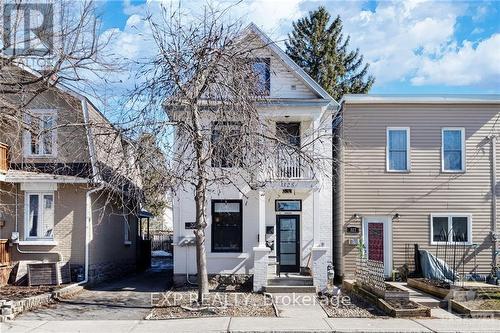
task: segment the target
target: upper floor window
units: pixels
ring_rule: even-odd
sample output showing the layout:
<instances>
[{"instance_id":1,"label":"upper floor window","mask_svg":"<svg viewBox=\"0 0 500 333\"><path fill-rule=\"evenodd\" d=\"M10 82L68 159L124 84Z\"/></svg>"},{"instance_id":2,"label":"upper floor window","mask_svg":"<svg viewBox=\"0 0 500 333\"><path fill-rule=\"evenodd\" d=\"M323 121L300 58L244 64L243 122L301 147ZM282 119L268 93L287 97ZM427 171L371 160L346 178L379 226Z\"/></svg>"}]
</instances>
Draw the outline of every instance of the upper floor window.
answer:
<instances>
[{"instance_id":1,"label":"upper floor window","mask_svg":"<svg viewBox=\"0 0 500 333\"><path fill-rule=\"evenodd\" d=\"M431 244L442 243L459 243L472 244L472 219L470 214L431 214Z\"/></svg>"},{"instance_id":2,"label":"upper floor window","mask_svg":"<svg viewBox=\"0 0 500 333\"><path fill-rule=\"evenodd\" d=\"M252 70L256 78L256 92L258 95L267 96L270 94L270 58L256 58L252 60Z\"/></svg>"},{"instance_id":3,"label":"upper floor window","mask_svg":"<svg viewBox=\"0 0 500 333\"><path fill-rule=\"evenodd\" d=\"M53 192L45 193L31 193L27 192L25 198L25 239L28 240L53 239L54 233L53 231L54 227L54 196Z\"/></svg>"},{"instance_id":4,"label":"upper floor window","mask_svg":"<svg viewBox=\"0 0 500 333\"><path fill-rule=\"evenodd\" d=\"M410 132L409 128L387 128L387 171L404 172L410 170Z\"/></svg>"},{"instance_id":5,"label":"upper floor window","mask_svg":"<svg viewBox=\"0 0 500 333\"><path fill-rule=\"evenodd\" d=\"M45 111L32 110L28 116L26 116L26 128L24 142L24 150L26 156L55 156L57 148L56 145L56 139L57 139L55 127L56 123L56 112L51 110Z\"/></svg>"},{"instance_id":6,"label":"upper floor window","mask_svg":"<svg viewBox=\"0 0 500 333\"><path fill-rule=\"evenodd\" d=\"M212 122L212 131L211 140L212 150L211 167L221 167L225 168L232 167L239 167L243 164L242 147L240 143L241 137L241 123L237 122Z\"/></svg>"},{"instance_id":7,"label":"upper floor window","mask_svg":"<svg viewBox=\"0 0 500 333\"><path fill-rule=\"evenodd\" d=\"M465 130L462 128L443 128L442 131L442 171L447 172L460 172L465 171Z\"/></svg>"}]
</instances>

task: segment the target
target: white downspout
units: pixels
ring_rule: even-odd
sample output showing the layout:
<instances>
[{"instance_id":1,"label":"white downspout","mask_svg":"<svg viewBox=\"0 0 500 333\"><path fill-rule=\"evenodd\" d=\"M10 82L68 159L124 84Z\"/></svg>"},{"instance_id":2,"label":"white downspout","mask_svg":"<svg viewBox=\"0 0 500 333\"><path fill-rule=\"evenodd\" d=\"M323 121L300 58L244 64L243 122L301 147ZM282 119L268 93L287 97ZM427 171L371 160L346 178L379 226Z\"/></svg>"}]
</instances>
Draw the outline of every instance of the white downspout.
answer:
<instances>
[{"instance_id":1,"label":"white downspout","mask_svg":"<svg viewBox=\"0 0 500 333\"><path fill-rule=\"evenodd\" d=\"M89 279L89 273L90 259L89 250L92 233L93 218L92 217L92 194L98 192L104 188L104 184L100 183L99 187L87 191L86 196L85 240L85 265L84 269L85 273L85 279L79 283L80 285L88 283ZM95 151L92 138L93 138L91 129L89 126L89 119L88 104L85 98L82 101L82 108L85 126L88 145L89 154L92 170L93 176L97 182L100 182L100 179L95 159L96 158Z\"/></svg>"}]
</instances>

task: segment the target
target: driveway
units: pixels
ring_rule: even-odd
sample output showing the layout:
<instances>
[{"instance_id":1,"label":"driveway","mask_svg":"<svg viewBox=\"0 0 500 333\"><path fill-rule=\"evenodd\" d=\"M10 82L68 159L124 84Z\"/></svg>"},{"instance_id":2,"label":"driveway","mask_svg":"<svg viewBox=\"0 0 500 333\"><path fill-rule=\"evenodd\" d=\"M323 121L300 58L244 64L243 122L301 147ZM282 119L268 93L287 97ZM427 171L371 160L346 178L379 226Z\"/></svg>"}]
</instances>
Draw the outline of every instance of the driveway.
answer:
<instances>
[{"instance_id":1,"label":"driveway","mask_svg":"<svg viewBox=\"0 0 500 333\"><path fill-rule=\"evenodd\" d=\"M172 270L171 259L161 259L153 258L152 268L148 271L119 280L98 285L89 290L85 290L71 299L62 300L43 308L22 314L15 319L19 320L132 320L141 320L151 311L151 292L162 292L170 288L172 279Z\"/></svg>"}]
</instances>

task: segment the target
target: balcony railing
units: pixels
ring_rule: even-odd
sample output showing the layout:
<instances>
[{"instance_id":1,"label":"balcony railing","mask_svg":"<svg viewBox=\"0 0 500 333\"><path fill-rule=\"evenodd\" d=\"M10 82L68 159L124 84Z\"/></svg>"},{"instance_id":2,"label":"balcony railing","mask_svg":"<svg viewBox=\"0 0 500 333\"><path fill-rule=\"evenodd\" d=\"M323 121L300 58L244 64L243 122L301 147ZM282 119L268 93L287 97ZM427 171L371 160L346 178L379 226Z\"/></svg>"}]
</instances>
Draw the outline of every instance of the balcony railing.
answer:
<instances>
[{"instance_id":1,"label":"balcony railing","mask_svg":"<svg viewBox=\"0 0 500 333\"><path fill-rule=\"evenodd\" d=\"M294 153L289 153L286 151L279 151L276 159L276 163L274 169L274 178L279 179L312 179L312 174L311 169L301 158L298 154Z\"/></svg>"},{"instance_id":2,"label":"balcony railing","mask_svg":"<svg viewBox=\"0 0 500 333\"><path fill-rule=\"evenodd\" d=\"M0 174L6 174L8 170L9 166L8 155L8 147L6 144L0 143Z\"/></svg>"}]
</instances>

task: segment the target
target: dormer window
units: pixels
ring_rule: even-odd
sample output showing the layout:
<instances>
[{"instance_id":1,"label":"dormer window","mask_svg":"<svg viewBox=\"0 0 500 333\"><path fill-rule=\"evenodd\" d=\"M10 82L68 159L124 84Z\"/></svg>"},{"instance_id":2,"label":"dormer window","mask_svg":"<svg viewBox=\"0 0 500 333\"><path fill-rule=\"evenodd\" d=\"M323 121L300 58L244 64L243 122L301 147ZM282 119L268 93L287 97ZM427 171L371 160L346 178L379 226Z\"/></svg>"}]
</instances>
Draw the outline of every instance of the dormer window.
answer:
<instances>
[{"instance_id":1,"label":"dormer window","mask_svg":"<svg viewBox=\"0 0 500 333\"><path fill-rule=\"evenodd\" d=\"M24 138L24 148L25 156L30 157L51 157L56 156L56 132L55 128L56 124L56 114L55 110L31 110L25 118L26 124L26 128Z\"/></svg>"},{"instance_id":2,"label":"dormer window","mask_svg":"<svg viewBox=\"0 0 500 333\"><path fill-rule=\"evenodd\" d=\"M270 93L270 58L256 58L252 60L252 70L254 74L257 81L256 84L256 94L263 96L268 96Z\"/></svg>"}]
</instances>

